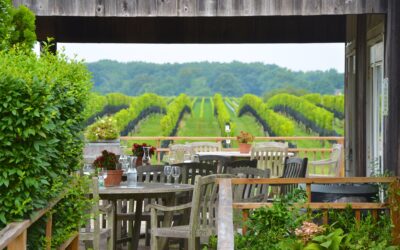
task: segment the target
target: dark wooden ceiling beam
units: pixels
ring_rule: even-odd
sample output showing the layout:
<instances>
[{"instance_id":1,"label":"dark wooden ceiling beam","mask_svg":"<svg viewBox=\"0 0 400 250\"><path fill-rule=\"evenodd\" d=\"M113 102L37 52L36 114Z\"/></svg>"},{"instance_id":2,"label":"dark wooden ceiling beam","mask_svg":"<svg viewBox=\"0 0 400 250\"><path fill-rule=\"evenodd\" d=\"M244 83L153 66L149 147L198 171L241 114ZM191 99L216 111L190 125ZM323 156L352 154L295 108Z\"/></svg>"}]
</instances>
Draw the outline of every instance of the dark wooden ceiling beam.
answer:
<instances>
[{"instance_id":1,"label":"dark wooden ceiling beam","mask_svg":"<svg viewBox=\"0 0 400 250\"><path fill-rule=\"evenodd\" d=\"M92 43L312 43L345 42L346 16L325 16L291 17L199 17L195 18L189 17L184 18L179 17L130 18L74 17L37 17L37 32L38 40L42 41L49 37L55 38L57 42Z\"/></svg>"}]
</instances>

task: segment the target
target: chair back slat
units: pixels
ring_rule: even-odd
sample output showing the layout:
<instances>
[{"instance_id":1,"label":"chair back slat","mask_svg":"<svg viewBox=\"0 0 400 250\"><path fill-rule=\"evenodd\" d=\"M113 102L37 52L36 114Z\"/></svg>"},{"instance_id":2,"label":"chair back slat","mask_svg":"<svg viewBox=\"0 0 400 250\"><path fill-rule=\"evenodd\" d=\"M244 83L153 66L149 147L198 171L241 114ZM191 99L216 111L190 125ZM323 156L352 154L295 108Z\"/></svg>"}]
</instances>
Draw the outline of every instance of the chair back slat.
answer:
<instances>
[{"instance_id":1,"label":"chair back slat","mask_svg":"<svg viewBox=\"0 0 400 250\"><path fill-rule=\"evenodd\" d=\"M220 143L208 142L192 142L194 143L189 143L187 144L190 148L192 154L195 154L201 152L212 152L221 151L221 145Z\"/></svg>"},{"instance_id":2,"label":"chair back slat","mask_svg":"<svg viewBox=\"0 0 400 250\"><path fill-rule=\"evenodd\" d=\"M238 160L225 163L222 169L221 173L227 173L228 168L238 168L242 167L257 168L257 160L255 159L251 160Z\"/></svg>"},{"instance_id":3,"label":"chair back slat","mask_svg":"<svg viewBox=\"0 0 400 250\"><path fill-rule=\"evenodd\" d=\"M174 166L180 166L181 170L180 183L189 184L194 184L196 175L205 176L218 173L217 172L217 166L213 164L203 163L192 162L190 163L184 163L174 164Z\"/></svg>"},{"instance_id":4,"label":"chair back slat","mask_svg":"<svg viewBox=\"0 0 400 250\"><path fill-rule=\"evenodd\" d=\"M184 157L185 153L190 153L191 151L190 146L186 144L172 144L169 146L170 152L170 157L173 157L174 159L174 163L179 163L184 162Z\"/></svg>"},{"instance_id":5,"label":"chair back slat","mask_svg":"<svg viewBox=\"0 0 400 250\"><path fill-rule=\"evenodd\" d=\"M265 201L268 197L268 184L243 184L235 186L234 192L234 199L236 202L243 201ZM236 168L228 168L227 172L236 176L240 178L270 178L270 170L268 169L263 170L255 168L243 167L238 167Z\"/></svg>"},{"instance_id":6,"label":"chair back slat","mask_svg":"<svg viewBox=\"0 0 400 250\"><path fill-rule=\"evenodd\" d=\"M278 145L276 142L271 142L271 146L264 146L268 144L266 143L262 144L262 146L257 146L252 147L251 152L251 160L256 159L258 163L257 167L261 169L271 169L271 177L277 177L282 175L284 160L288 155L288 149L287 144Z\"/></svg>"},{"instance_id":7,"label":"chair back slat","mask_svg":"<svg viewBox=\"0 0 400 250\"><path fill-rule=\"evenodd\" d=\"M307 170L307 166L308 158L297 158L291 157L293 158L286 157L285 160L284 168L282 178L305 178L306 176ZM299 185L293 184L289 184L287 185L282 185L281 190L281 194L286 194L292 191Z\"/></svg>"},{"instance_id":8,"label":"chair back slat","mask_svg":"<svg viewBox=\"0 0 400 250\"><path fill-rule=\"evenodd\" d=\"M223 174L217 174L213 175L203 176L196 175L195 180L192 202L192 207L190 217L190 225L191 230L196 230L200 228L208 230L205 236L216 233L217 229L218 207L218 193L219 189L215 179L220 178L233 178L235 175Z\"/></svg>"}]
</instances>

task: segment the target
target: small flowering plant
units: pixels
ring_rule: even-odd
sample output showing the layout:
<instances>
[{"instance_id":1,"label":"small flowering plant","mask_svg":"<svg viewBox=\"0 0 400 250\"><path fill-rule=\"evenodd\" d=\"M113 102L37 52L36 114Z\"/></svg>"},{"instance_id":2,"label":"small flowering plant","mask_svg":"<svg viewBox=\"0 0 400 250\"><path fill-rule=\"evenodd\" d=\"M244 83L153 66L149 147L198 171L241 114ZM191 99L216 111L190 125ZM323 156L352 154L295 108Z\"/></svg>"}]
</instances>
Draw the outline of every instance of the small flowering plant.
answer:
<instances>
[{"instance_id":1,"label":"small flowering plant","mask_svg":"<svg viewBox=\"0 0 400 250\"><path fill-rule=\"evenodd\" d=\"M150 147L149 150L149 155L150 157L154 155L156 148L150 145L145 144L147 143L140 144L134 143L132 147L132 151L133 155L139 157L143 157L144 153L144 147Z\"/></svg>"},{"instance_id":2,"label":"small flowering plant","mask_svg":"<svg viewBox=\"0 0 400 250\"><path fill-rule=\"evenodd\" d=\"M241 131L240 130L240 134L237 137L237 141L240 143L250 143L254 141L254 136L251 134L247 132Z\"/></svg>"},{"instance_id":3,"label":"small flowering plant","mask_svg":"<svg viewBox=\"0 0 400 250\"><path fill-rule=\"evenodd\" d=\"M325 232L325 228L321 226L319 226L311 222L304 221L301 227L295 229L295 235L302 240L305 244L310 241L310 240L316 236L324 233Z\"/></svg>"},{"instance_id":4,"label":"small flowering plant","mask_svg":"<svg viewBox=\"0 0 400 250\"><path fill-rule=\"evenodd\" d=\"M106 150L104 150L103 152L102 150L102 155L96 158L96 159L93 163L93 165L97 168L104 168L108 170L116 170L118 161L117 156L113 153Z\"/></svg>"}]
</instances>

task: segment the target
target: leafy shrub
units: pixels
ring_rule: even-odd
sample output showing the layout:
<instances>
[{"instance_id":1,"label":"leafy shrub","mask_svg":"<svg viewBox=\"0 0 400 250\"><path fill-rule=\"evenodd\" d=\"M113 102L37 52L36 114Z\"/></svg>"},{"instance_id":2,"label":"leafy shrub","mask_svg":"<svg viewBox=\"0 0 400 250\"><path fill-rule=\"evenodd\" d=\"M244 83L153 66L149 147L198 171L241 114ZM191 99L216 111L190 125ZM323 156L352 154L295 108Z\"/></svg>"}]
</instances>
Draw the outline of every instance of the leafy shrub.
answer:
<instances>
[{"instance_id":1,"label":"leafy shrub","mask_svg":"<svg viewBox=\"0 0 400 250\"><path fill-rule=\"evenodd\" d=\"M302 98L333 113L336 118L343 119L344 117L344 96L342 95L336 96L338 95L322 95L315 93L311 94L309 94L302 96Z\"/></svg>"},{"instance_id":2,"label":"leafy shrub","mask_svg":"<svg viewBox=\"0 0 400 250\"><path fill-rule=\"evenodd\" d=\"M263 103L262 99L254 95L246 94L241 99L238 110L239 116L243 114L248 112L255 116L259 122L263 125L265 131L268 131L271 137L277 135L282 136L294 136L294 131L295 125L293 121L280 114L276 113L270 109Z\"/></svg>"},{"instance_id":3,"label":"leafy shrub","mask_svg":"<svg viewBox=\"0 0 400 250\"><path fill-rule=\"evenodd\" d=\"M0 53L0 98L1 102L0 107L0 188L2 192L0 199L0 228L4 227L9 222L26 218L35 210L45 207L48 201L59 194L59 190L51 190L57 180L65 180L69 174L80 167L83 146L82 133L83 111L91 83L90 82L90 74L82 63L68 59L61 55L42 54L40 58L30 52L14 50Z\"/></svg>"},{"instance_id":4,"label":"leafy shrub","mask_svg":"<svg viewBox=\"0 0 400 250\"><path fill-rule=\"evenodd\" d=\"M96 93L91 92L88 97L88 101L84 111L84 119L86 120L93 116L95 116L95 114L101 112L103 109L107 104L107 98L104 96L100 95Z\"/></svg>"},{"instance_id":5,"label":"leafy shrub","mask_svg":"<svg viewBox=\"0 0 400 250\"><path fill-rule=\"evenodd\" d=\"M87 128L85 132L85 136L87 140L91 141L108 140L113 140L118 138L119 137L119 133L118 133L116 121L111 117L102 117L104 118L98 120L93 124L88 127Z\"/></svg>"},{"instance_id":6,"label":"leafy shrub","mask_svg":"<svg viewBox=\"0 0 400 250\"><path fill-rule=\"evenodd\" d=\"M274 200L272 207L263 207L256 209L251 213L247 222L246 221L247 228L247 232L244 236L236 235L235 240L235 249L241 249L245 250L256 249L280 249L279 244L288 239L295 240L296 236L294 232L305 220L309 218L307 214L301 214L299 208L293 206L293 203L298 202L304 202L306 198L304 190L297 189L291 194Z\"/></svg>"},{"instance_id":7,"label":"leafy shrub","mask_svg":"<svg viewBox=\"0 0 400 250\"><path fill-rule=\"evenodd\" d=\"M229 112L226 107L222 97L219 93L215 94L213 99L215 108L214 112L217 117L218 122L220 127L221 135L225 135L226 134L225 129L225 125L228 124L229 124L230 127L232 132L233 132L234 125L231 121Z\"/></svg>"},{"instance_id":8,"label":"leafy shrub","mask_svg":"<svg viewBox=\"0 0 400 250\"><path fill-rule=\"evenodd\" d=\"M21 5L17 8L13 8L11 0L0 0L0 50L5 50L10 49L15 46L29 50L31 49L36 41L35 24L35 17L33 13L25 6Z\"/></svg>"}]
</instances>

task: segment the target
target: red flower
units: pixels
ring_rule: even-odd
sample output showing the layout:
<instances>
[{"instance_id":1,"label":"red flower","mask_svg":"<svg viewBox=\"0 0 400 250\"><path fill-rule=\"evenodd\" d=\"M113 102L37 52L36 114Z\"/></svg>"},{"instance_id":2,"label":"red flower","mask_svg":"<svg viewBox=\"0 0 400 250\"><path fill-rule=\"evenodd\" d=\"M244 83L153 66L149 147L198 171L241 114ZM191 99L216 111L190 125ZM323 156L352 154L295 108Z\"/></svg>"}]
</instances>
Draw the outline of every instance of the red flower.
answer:
<instances>
[{"instance_id":1,"label":"red flower","mask_svg":"<svg viewBox=\"0 0 400 250\"><path fill-rule=\"evenodd\" d=\"M144 153L144 151L143 147L150 147L149 151L149 155L150 157L154 155L156 148L149 145L145 143L141 144L134 143L132 148L132 152L134 156L143 157Z\"/></svg>"}]
</instances>

